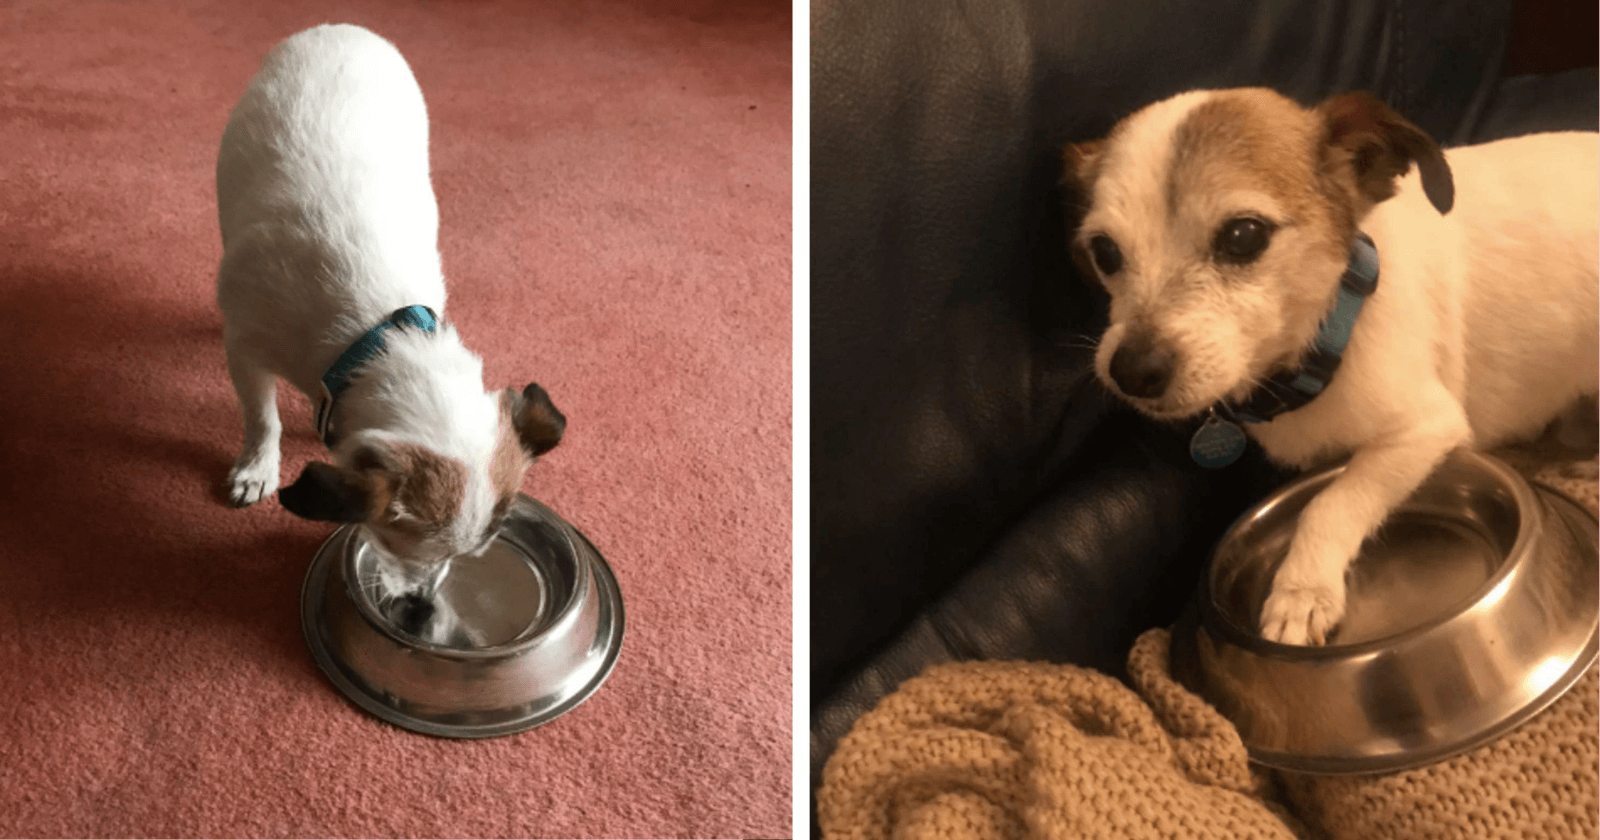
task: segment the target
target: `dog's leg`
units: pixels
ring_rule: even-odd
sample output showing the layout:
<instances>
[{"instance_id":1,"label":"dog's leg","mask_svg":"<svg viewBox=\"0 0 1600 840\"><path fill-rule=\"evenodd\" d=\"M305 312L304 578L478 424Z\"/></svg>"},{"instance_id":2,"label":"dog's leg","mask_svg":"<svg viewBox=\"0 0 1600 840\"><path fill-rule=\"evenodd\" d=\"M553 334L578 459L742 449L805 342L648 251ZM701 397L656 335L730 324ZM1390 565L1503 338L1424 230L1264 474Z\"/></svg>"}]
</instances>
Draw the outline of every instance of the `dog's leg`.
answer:
<instances>
[{"instance_id":1,"label":"dog's leg","mask_svg":"<svg viewBox=\"0 0 1600 840\"><path fill-rule=\"evenodd\" d=\"M249 506L274 493L279 484L281 424L276 405L276 379L272 372L252 359L233 342L227 342L228 371L238 398L244 424L244 444L227 477L228 500L234 507Z\"/></svg>"},{"instance_id":2,"label":"dog's leg","mask_svg":"<svg viewBox=\"0 0 1600 840\"><path fill-rule=\"evenodd\" d=\"M1275 576L1271 591L1261 610L1261 635L1268 640L1297 645L1323 644L1344 613L1346 596L1345 573L1358 554L1363 541L1380 527L1391 511L1409 497L1451 450L1469 443L1472 435L1463 410L1440 384L1418 403L1423 422L1397 437L1364 445L1353 456L1342 473L1309 502L1299 520L1286 557Z\"/></svg>"}]
</instances>

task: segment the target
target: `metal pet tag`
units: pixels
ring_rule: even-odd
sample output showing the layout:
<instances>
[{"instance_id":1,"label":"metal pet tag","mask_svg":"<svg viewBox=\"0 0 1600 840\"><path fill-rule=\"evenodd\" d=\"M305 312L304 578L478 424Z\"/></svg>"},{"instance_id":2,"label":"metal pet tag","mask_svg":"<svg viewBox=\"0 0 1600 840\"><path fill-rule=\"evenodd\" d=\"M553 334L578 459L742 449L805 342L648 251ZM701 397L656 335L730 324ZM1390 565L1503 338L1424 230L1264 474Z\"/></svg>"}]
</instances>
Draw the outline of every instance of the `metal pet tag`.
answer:
<instances>
[{"instance_id":1,"label":"metal pet tag","mask_svg":"<svg viewBox=\"0 0 1600 840\"><path fill-rule=\"evenodd\" d=\"M1222 419L1213 410L1206 421L1191 438L1190 451L1192 459L1201 466L1212 469L1227 467L1237 461L1245 451L1247 439L1245 433L1238 425Z\"/></svg>"}]
</instances>

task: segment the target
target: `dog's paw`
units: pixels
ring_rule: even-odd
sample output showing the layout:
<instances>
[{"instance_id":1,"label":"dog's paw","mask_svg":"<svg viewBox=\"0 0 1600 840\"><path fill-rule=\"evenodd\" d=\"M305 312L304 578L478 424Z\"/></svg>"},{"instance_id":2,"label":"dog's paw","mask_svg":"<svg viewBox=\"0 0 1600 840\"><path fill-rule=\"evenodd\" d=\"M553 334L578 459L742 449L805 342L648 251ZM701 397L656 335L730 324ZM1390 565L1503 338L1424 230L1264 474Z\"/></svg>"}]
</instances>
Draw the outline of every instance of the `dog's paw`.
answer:
<instances>
[{"instance_id":1,"label":"dog's paw","mask_svg":"<svg viewBox=\"0 0 1600 840\"><path fill-rule=\"evenodd\" d=\"M1269 641L1292 645L1323 645L1342 616L1344 609L1343 587L1335 588L1325 586L1291 587L1275 587L1263 605L1261 616L1261 636Z\"/></svg>"},{"instance_id":2,"label":"dog's paw","mask_svg":"<svg viewBox=\"0 0 1600 840\"><path fill-rule=\"evenodd\" d=\"M238 508L250 506L271 495L278 489L279 479L279 465L275 458L269 462L257 461L235 465L229 472L226 482L226 489L228 501L231 506Z\"/></svg>"}]
</instances>

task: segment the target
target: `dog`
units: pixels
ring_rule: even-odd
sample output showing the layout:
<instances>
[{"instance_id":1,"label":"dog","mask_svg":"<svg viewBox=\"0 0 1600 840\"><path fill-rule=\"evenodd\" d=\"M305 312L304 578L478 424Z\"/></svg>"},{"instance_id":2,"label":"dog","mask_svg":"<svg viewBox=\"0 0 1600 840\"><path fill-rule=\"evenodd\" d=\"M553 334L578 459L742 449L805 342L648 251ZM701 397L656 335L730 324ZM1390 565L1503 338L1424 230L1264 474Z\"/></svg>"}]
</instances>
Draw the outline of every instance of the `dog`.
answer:
<instances>
[{"instance_id":1,"label":"dog","mask_svg":"<svg viewBox=\"0 0 1600 840\"><path fill-rule=\"evenodd\" d=\"M380 584L383 599L417 601L452 558L481 552L491 543L533 460L559 444L567 422L541 386L486 391L480 357L469 351L445 316L446 293L437 245L438 212L429 173L427 116L421 90L396 47L356 25L324 25L290 36L269 53L227 122L217 160L217 197L223 252L216 281L228 370L243 415L244 447L225 478L230 504L247 507L273 494L279 485L281 426L276 404L277 378L294 385L318 408L315 426L334 462L314 462L277 495L283 508L305 519L359 524L388 563Z\"/></svg>"},{"instance_id":2,"label":"dog","mask_svg":"<svg viewBox=\"0 0 1600 840\"><path fill-rule=\"evenodd\" d=\"M1368 93L1346 93L1307 108L1268 89L1189 91L1146 107L1119 122L1105 139L1068 145L1061 158L1068 205L1083 215L1069 246L1079 272L1103 286L1110 298L1109 323L1095 349L1096 378L1139 411L1162 421L1208 419L1196 435L1196 459L1237 457L1247 433L1279 465L1304 469L1348 458L1346 468L1304 508L1258 619L1263 639L1294 645L1324 645L1345 611L1345 574L1364 542L1452 450L1529 439L1600 390L1597 283L1600 167L1594 131L1538 134L1443 151L1426 133Z\"/></svg>"}]
</instances>

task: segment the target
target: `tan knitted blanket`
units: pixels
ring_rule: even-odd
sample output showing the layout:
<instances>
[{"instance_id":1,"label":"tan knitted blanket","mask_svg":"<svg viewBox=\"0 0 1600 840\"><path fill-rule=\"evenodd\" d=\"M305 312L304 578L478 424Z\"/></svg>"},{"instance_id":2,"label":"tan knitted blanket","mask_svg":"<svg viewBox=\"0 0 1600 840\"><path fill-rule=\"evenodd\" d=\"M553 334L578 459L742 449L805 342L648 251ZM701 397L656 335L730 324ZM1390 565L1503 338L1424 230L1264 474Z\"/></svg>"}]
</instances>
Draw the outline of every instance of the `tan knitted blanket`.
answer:
<instances>
[{"instance_id":1,"label":"tan knitted blanket","mask_svg":"<svg viewBox=\"0 0 1600 840\"><path fill-rule=\"evenodd\" d=\"M1253 767L1233 725L1170 678L1167 630L1155 629L1138 638L1128 659L1132 690L1109 676L1074 666L1020 662L965 662L936 665L905 684L858 720L826 765L817 801L819 824L826 840L952 838L1102 838L1402 840L1586 840L1598 836L1600 688L1594 667L1572 690L1531 721L1492 744L1425 768L1383 775L1323 776L1272 773ZM1596 508L1595 463L1545 460L1533 453L1509 449L1497 453L1530 476Z\"/></svg>"}]
</instances>

